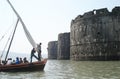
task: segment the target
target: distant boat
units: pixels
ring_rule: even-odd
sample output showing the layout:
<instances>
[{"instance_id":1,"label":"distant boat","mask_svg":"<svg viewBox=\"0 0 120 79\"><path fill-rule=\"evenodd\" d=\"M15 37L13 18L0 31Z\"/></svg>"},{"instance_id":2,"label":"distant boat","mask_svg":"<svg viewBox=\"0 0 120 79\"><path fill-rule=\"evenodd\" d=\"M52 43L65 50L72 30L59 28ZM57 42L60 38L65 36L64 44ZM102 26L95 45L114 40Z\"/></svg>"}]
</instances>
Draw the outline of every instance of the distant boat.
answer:
<instances>
[{"instance_id":1,"label":"distant boat","mask_svg":"<svg viewBox=\"0 0 120 79\"><path fill-rule=\"evenodd\" d=\"M27 63L15 64L11 65L13 64L7 65L8 64L2 65L0 65L0 72L14 72L29 71L37 71L44 70L44 68L47 62L47 59L43 59L40 61L36 61L31 63ZM4 61L7 62L7 60L10 48L13 40L14 36L17 26L18 22L20 21L23 27L25 33L28 40L32 46L33 48L37 48L37 45L33 39L31 35L27 29L22 19L12 5L9 0L7 0L7 1L15 13L17 17L18 18L14 29L13 34L11 38L9 46L6 54L5 59Z\"/></svg>"}]
</instances>

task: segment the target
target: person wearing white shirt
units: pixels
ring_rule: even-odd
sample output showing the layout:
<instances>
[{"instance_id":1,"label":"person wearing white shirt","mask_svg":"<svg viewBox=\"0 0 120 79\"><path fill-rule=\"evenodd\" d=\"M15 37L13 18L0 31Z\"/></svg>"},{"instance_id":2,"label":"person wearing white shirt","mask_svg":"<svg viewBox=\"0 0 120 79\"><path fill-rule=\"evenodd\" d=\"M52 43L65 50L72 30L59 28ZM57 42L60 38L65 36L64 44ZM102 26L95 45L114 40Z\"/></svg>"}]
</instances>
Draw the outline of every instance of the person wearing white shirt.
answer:
<instances>
[{"instance_id":1,"label":"person wearing white shirt","mask_svg":"<svg viewBox=\"0 0 120 79\"><path fill-rule=\"evenodd\" d=\"M37 46L38 58L39 61L41 61L41 47L42 43L39 43Z\"/></svg>"},{"instance_id":2,"label":"person wearing white shirt","mask_svg":"<svg viewBox=\"0 0 120 79\"><path fill-rule=\"evenodd\" d=\"M7 64L5 65L9 65L12 64L12 58L8 58Z\"/></svg>"}]
</instances>

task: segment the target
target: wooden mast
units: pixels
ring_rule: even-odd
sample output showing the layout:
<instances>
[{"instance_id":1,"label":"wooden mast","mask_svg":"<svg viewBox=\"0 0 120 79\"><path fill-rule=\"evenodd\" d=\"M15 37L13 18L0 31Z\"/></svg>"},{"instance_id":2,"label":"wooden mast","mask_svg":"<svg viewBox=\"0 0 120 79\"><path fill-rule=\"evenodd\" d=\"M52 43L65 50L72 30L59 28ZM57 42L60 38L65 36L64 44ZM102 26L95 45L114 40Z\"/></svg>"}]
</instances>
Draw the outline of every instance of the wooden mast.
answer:
<instances>
[{"instance_id":1,"label":"wooden mast","mask_svg":"<svg viewBox=\"0 0 120 79\"><path fill-rule=\"evenodd\" d=\"M14 31L9 45L6 56L5 57L5 63L7 58L7 57L12 43L16 30L19 20L18 18L17 20Z\"/></svg>"}]
</instances>

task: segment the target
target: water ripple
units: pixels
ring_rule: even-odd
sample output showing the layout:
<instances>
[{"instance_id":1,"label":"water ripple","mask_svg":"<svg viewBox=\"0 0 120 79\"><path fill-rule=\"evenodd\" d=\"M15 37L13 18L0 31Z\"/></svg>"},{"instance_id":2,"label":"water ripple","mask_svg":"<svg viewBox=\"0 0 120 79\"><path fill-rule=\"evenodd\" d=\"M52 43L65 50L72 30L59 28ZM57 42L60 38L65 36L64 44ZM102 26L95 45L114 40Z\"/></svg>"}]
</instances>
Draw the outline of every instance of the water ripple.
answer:
<instances>
[{"instance_id":1,"label":"water ripple","mask_svg":"<svg viewBox=\"0 0 120 79\"><path fill-rule=\"evenodd\" d=\"M120 77L120 62L118 61L78 61L62 60L48 60L48 61L45 67L44 71L32 72L24 72L12 73L0 72L0 79L119 79Z\"/></svg>"}]
</instances>

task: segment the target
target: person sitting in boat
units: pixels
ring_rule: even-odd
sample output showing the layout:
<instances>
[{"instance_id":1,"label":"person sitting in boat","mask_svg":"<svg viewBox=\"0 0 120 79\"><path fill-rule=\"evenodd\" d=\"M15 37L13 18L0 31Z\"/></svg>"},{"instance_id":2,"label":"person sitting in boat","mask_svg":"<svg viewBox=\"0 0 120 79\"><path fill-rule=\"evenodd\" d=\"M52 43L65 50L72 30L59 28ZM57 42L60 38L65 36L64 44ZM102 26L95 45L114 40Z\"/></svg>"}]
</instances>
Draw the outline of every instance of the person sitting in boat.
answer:
<instances>
[{"instance_id":1,"label":"person sitting in boat","mask_svg":"<svg viewBox=\"0 0 120 79\"><path fill-rule=\"evenodd\" d=\"M15 65L16 63L14 59L12 62L12 65Z\"/></svg>"},{"instance_id":2,"label":"person sitting in boat","mask_svg":"<svg viewBox=\"0 0 120 79\"><path fill-rule=\"evenodd\" d=\"M29 63L26 57L24 57L23 62L24 63Z\"/></svg>"},{"instance_id":3,"label":"person sitting in boat","mask_svg":"<svg viewBox=\"0 0 120 79\"><path fill-rule=\"evenodd\" d=\"M41 61L41 47L42 43L38 43L40 44L37 44L37 48L38 56L38 60Z\"/></svg>"},{"instance_id":4,"label":"person sitting in boat","mask_svg":"<svg viewBox=\"0 0 120 79\"><path fill-rule=\"evenodd\" d=\"M35 57L38 61L38 57L35 55L36 51L34 47L31 51L31 55L30 60L31 58L30 63L32 63L32 58Z\"/></svg>"},{"instance_id":5,"label":"person sitting in boat","mask_svg":"<svg viewBox=\"0 0 120 79\"><path fill-rule=\"evenodd\" d=\"M12 64L12 58L8 58L6 65L8 65Z\"/></svg>"},{"instance_id":6,"label":"person sitting in boat","mask_svg":"<svg viewBox=\"0 0 120 79\"><path fill-rule=\"evenodd\" d=\"M20 64L19 57L16 57L16 64Z\"/></svg>"},{"instance_id":7,"label":"person sitting in boat","mask_svg":"<svg viewBox=\"0 0 120 79\"><path fill-rule=\"evenodd\" d=\"M20 63L23 63L23 61L21 57L20 59Z\"/></svg>"},{"instance_id":8,"label":"person sitting in boat","mask_svg":"<svg viewBox=\"0 0 120 79\"><path fill-rule=\"evenodd\" d=\"M8 62L4 60L2 60L1 64L4 65Z\"/></svg>"}]
</instances>

